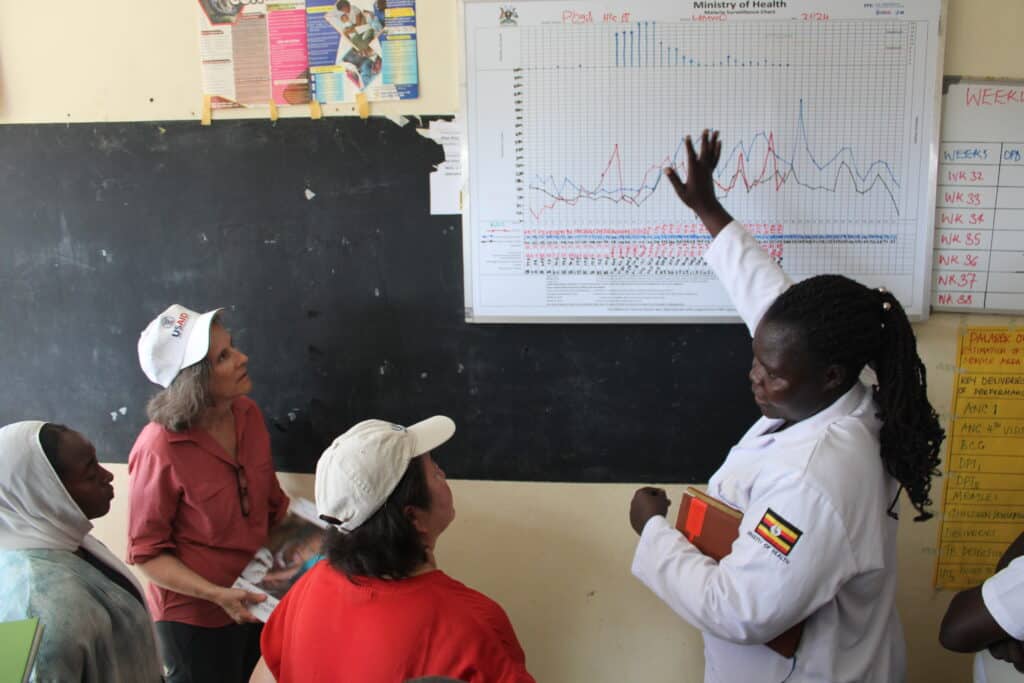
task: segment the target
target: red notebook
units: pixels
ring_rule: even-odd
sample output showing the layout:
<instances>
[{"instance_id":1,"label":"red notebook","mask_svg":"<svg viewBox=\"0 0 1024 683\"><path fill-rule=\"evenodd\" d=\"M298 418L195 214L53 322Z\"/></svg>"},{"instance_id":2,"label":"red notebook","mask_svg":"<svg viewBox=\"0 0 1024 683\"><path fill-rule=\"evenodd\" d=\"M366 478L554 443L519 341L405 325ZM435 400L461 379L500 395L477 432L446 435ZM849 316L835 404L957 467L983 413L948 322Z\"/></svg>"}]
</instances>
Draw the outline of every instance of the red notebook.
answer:
<instances>
[{"instance_id":1,"label":"red notebook","mask_svg":"<svg viewBox=\"0 0 1024 683\"><path fill-rule=\"evenodd\" d=\"M731 552L733 543L739 535L739 526L743 516L741 512L693 487L687 487L680 503L676 524L676 528L705 555L718 562ZM804 622L801 622L765 644L783 657L792 658L797 650L802 634Z\"/></svg>"}]
</instances>

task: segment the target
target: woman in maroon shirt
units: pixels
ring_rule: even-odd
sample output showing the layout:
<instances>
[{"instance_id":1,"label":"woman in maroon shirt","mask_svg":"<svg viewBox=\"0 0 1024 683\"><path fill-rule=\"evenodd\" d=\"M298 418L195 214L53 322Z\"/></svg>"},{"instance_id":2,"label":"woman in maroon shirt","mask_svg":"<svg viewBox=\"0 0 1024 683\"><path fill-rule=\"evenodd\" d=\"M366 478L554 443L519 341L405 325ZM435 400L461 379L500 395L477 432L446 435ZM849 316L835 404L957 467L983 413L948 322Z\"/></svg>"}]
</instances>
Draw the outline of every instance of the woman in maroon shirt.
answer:
<instances>
[{"instance_id":1,"label":"woman in maroon shirt","mask_svg":"<svg viewBox=\"0 0 1024 683\"><path fill-rule=\"evenodd\" d=\"M156 624L168 682L189 683L246 681L259 657L260 624L247 607L266 596L231 588L232 583L267 538L268 530L287 513L288 499L279 486L272 464L269 437L259 408L246 396L253 387L247 371L248 357L232 345L231 335L218 320L220 309L201 314L174 304L152 321L142 333L138 346L140 363L147 378L163 387L146 406L150 422L141 432L129 456L130 495L128 561L137 565L151 582L147 594Z\"/></svg>"}]
</instances>

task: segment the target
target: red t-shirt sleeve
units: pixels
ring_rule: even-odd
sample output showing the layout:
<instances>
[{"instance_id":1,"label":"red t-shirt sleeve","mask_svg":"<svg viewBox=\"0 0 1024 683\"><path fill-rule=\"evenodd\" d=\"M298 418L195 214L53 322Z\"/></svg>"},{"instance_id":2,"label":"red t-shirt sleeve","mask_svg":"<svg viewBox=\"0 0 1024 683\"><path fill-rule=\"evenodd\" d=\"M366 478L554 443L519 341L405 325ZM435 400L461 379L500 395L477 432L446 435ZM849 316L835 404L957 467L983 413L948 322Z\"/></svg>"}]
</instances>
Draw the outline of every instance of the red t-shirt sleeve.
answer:
<instances>
[{"instance_id":1,"label":"red t-shirt sleeve","mask_svg":"<svg viewBox=\"0 0 1024 683\"><path fill-rule=\"evenodd\" d=\"M497 629L498 635L504 647L507 658L501 665L496 673L498 677L494 679L500 683L534 683L534 679L526 669L524 652L518 640L506 615L502 611L500 615L504 624Z\"/></svg>"},{"instance_id":2,"label":"red t-shirt sleeve","mask_svg":"<svg viewBox=\"0 0 1024 683\"><path fill-rule=\"evenodd\" d=\"M276 680L281 680L281 662L285 635L288 629L288 622L289 598L296 593L297 584L290 589L275 608L262 630L260 641L261 654L268 668Z\"/></svg>"},{"instance_id":3,"label":"red t-shirt sleeve","mask_svg":"<svg viewBox=\"0 0 1024 683\"><path fill-rule=\"evenodd\" d=\"M526 669L524 652L507 615L499 604L482 594L476 593L470 601L483 628L487 630L496 641L495 656L481 662L482 668L486 667L489 671L482 671L485 680L489 683L534 683L534 679Z\"/></svg>"},{"instance_id":4,"label":"red t-shirt sleeve","mask_svg":"<svg viewBox=\"0 0 1024 683\"><path fill-rule=\"evenodd\" d=\"M525 655L520 643L517 638L511 623L505 612L499 607L495 616L495 628L499 636L508 649L511 657L521 664L525 664Z\"/></svg>"},{"instance_id":5,"label":"red t-shirt sleeve","mask_svg":"<svg viewBox=\"0 0 1024 683\"><path fill-rule=\"evenodd\" d=\"M132 451L129 461L129 510L127 562L133 564L147 561L176 547L172 534L173 526L182 492L182 486L175 476L171 464L153 450Z\"/></svg>"}]
</instances>

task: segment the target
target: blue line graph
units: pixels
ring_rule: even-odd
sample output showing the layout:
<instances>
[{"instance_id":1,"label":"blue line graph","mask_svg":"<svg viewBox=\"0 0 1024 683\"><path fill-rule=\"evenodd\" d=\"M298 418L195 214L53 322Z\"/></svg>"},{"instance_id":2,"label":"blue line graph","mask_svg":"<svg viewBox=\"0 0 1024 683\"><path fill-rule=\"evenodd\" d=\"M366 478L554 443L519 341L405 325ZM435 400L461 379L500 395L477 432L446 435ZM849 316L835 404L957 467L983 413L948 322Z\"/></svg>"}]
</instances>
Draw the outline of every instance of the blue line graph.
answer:
<instances>
[{"instance_id":1,"label":"blue line graph","mask_svg":"<svg viewBox=\"0 0 1024 683\"><path fill-rule=\"evenodd\" d=\"M901 214L897 193L900 183L888 161L879 159L869 162L863 172L851 145L843 144L827 161L820 161L812 150L805 119L805 104L802 97L799 101L795 135L788 155L779 152L774 131L758 131L745 143L741 138L721 160L716 175L716 185L724 197L741 185L748 193L758 186L767 184L779 192L789 182L808 190L835 193L842 177L848 177L858 195L864 195L880 187L887 195L897 216ZM558 206L574 206L582 200L600 201L639 206L652 196L662 181L661 169L667 166L685 166L685 138L680 138L673 152L647 167L639 180L629 184L624 176L620 146L616 143L596 182L588 186L567 177L557 181L553 175L541 176L535 175L528 188L543 195L541 205L529 208L534 219L538 221L545 212ZM760 159L752 168L749 160ZM809 177L820 173L824 178Z\"/></svg>"}]
</instances>

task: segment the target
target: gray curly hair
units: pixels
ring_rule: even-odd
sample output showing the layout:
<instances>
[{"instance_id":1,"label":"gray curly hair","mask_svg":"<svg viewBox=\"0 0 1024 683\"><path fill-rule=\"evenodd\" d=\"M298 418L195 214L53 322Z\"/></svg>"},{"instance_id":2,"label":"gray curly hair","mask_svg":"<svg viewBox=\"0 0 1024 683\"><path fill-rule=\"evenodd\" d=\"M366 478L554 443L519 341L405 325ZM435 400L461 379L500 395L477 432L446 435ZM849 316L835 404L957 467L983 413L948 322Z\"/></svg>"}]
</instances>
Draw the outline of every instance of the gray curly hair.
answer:
<instances>
[{"instance_id":1,"label":"gray curly hair","mask_svg":"<svg viewBox=\"0 0 1024 683\"><path fill-rule=\"evenodd\" d=\"M181 370L169 386L155 394L147 404L147 415L150 420L161 425L170 431L177 432L187 431L207 407L212 404L208 389L211 372L211 362L205 358L201 361Z\"/></svg>"},{"instance_id":2,"label":"gray curly hair","mask_svg":"<svg viewBox=\"0 0 1024 683\"><path fill-rule=\"evenodd\" d=\"M208 390L212 369L212 365L206 357L202 360L181 370L169 386L155 394L147 404L147 415L150 420L173 432L180 432L189 430L205 409L213 403ZM223 324L220 312L211 319L211 329L214 324Z\"/></svg>"}]
</instances>

